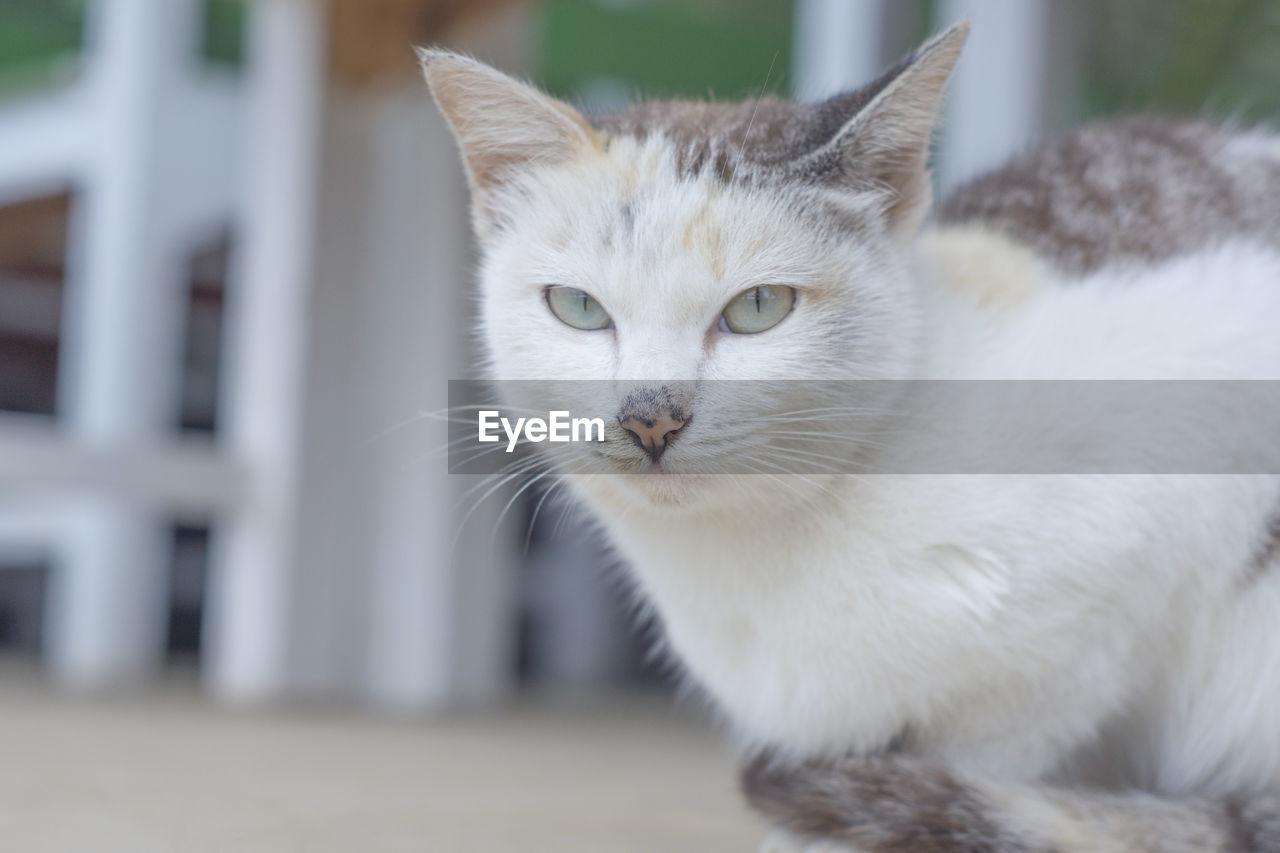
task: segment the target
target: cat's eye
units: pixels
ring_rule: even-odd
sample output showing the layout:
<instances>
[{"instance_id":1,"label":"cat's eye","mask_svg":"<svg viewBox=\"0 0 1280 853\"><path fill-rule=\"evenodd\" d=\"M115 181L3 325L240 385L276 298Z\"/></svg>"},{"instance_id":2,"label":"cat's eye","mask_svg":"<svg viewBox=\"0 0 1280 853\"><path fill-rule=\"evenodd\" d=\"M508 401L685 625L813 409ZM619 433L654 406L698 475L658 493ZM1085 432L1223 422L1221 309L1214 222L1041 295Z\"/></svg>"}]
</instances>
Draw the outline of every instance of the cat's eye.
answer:
<instances>
[{"instance_id":1,"label":"cat's eye","mask_svg":"<svg viewBox=\"0 0 1280 853\"><path fill-rule=\"evenodd\" d=\"M738 334L753 334L765 331L777 325L792 311L796 297L796 289L783 285L759 285L745 291L732 299L722 313L722 323L726 330Z\"/></svg>"},{"instance_id":2,"label":"cat's eye","mask_svg":"<svg viewBox=\"0 0 1280 853\"><path fill-rule=\"evenodd\" d=\"M550 311L560 320L570 327L581 330L599 330L608 328L611 324L611 318L597 300L584 291L566 286L552 285L545 290L545 298Z\"/></svg>"}]
</instances>

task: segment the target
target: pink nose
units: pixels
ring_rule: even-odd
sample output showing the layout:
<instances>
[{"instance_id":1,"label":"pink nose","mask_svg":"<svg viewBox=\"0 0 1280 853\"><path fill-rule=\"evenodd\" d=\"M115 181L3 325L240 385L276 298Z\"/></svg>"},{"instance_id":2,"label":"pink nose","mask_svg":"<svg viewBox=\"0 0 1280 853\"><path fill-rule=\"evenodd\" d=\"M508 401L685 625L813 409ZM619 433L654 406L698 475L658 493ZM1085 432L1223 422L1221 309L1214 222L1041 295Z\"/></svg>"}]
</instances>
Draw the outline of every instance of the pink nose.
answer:
<instances>
[{"instance_id":1,"label":"pink nose","mask_svg":"<svg viewBox=\"0 0 1280 853\"><path fill-rule=\"evenodd\" d=\"M669 445L673 442L686 422L674 416L668 408L656 414L651 420L637 416L630 416L620 421L620 425L632 435L633 441L646 452L654 462L658 461Z\"/></svg>"}]
</instances>

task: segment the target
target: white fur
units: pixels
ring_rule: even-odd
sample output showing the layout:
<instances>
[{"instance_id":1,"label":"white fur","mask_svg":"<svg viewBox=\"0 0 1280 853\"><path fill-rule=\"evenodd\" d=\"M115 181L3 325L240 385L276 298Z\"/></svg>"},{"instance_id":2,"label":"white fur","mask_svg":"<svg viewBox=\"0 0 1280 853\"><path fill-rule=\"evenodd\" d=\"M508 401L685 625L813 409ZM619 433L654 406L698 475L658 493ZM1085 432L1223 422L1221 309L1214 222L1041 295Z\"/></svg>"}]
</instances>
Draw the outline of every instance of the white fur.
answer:
<instances>
[{"instance_id":1,"label":"white fur","mask_svg":"<svg viewBox=\"0 0 1280 853\"><path fill-rule=\"evenodd\" d=\"M623 477L573 477L576 494L597 514L659 615L675 653L744 740L807 755L883 746L907 727L913 749L1011 779L1088 776L1170 792L1247 791L1280 784L1280 629L1280 570L1246 578L1270 516L1280 507L1280 480L1262 476L1131 476ZM676 179L671 152L655 138L647 143L618 140L606 151L523 174L504 198L516 229L493 243L483 264L484 328L495 377L599 379L866 378L1280 379L1280 252L1239 241L1158 265L1105 270L1077 281L1059 281L1046 265L1010 305L987 309L932 259L886 232L839 236L804 215L799 202L765 192ZM796 311L774 330L754 337L710 334L727 299L756 282L791 283L801 291ZM542 305L541 289L552 283L581 287L597 298L615 320L616 332L582 333L557 321ZM698 410L690 430L668 453L676 470L722 429L714 410ZM1064 425L1033 424L1038 442L1069 442ZM992 452L1028 438L1025 418L1018 434L990 436ZM1207 440L1193 420L1183 428L1189 442ZM634 227L624 230L620 210L633 205ZM842 203L871 208L877 201L854 197Z\"/></svg>"}]
</instances>

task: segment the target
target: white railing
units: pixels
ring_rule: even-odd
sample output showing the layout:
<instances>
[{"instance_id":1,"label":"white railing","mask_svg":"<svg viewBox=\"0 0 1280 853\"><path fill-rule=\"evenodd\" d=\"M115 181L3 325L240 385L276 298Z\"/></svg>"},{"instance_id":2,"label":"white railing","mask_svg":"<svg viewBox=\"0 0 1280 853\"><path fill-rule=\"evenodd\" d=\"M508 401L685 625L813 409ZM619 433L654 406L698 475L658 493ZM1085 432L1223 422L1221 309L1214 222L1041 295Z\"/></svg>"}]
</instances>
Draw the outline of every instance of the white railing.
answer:
<instances>
[{"instance_id":1,"label":"white railing","mask_svg":"<svg viewBox=\"0 0 1280 853\"><path fill-rule=\"evenodd\" d=\"M288 564L275 529L256 540L236 539L246 506L285 527L291 493L289 452L299 444L298 369L309 279L312 166L323 85L321 3L310 0L262 0L251 5L254 45L243 84L202 68L195 55L201 6L197 0L97 0L90 2L82 78L69 90L6 106L0 115L0 199L7 203L54 187L75 186L62 319L58 423L0 417L0 549L42 549L54 562L46 622L46 654L52 674L72 688L114 686L150 676L162 655L170 542L164 522L178 512L217 517L229 525L231 542L215 577L248 579L248 584L223 583L222 618L237 620L233 630L211 627L212 687L225 694L278 692L283 682L278 655L255 622L279 627L278 593L265 590L272 566ZM171 430L179 376L186 257L200 238L232 223L244 234L244 266L235 284L241 315L232 349L239 369L225 389L233 404L225 443L183 441Z\"/></svg>"},{"instance_id":2,"label":"white railing","mask_svg":"<svg viewBox=\"0 0 1280 853\"><path fill-rule=\"evenodd\" d=\"M0 556L46 553L53 561L45 624L47 665L61 682L75 689L119 686L152 676L163 654L170 520L176 514L214 519L214 539L206 599L202 681L214 696L237 702L270 699L294 692L361 696L379 707L411 709L494 695L510 681L512 586L506 541L480 511L454 547L458 484L447 478L423 431L444 426L429 419L379 439L395 423L444 405L445 378L459 375L469 262L465 194L452 141L418 81L400 91L338 94L326 87L324 0L250 0L248 62L238 80L216 76L195 61L200 0L93 0L82 78L71 90L0 109L0 202L75 186L61 331L59 420L0 417ZM235 239L228 303L219 440L183 441L173 431L187 252L228 228ZM507 23L479 53L518 55L526 29Z\"/></svg>"},{"instance_id":3,"label":"white railing","mask_svg":"<svg viewBox=\"0 0 1280 853\"><path fill-rule=\"evenodd\" d=\"M243 205L237 223L241 239L233 275L227 343L226 450L246 463L253 476L253 493L242 511L225 516L215 549L207 609L210 622L207 679L213 689L229 699L248 700L273 697L288 680L291 585L296 579L303 448L309 325L325 67L325 12L323 4L304 0L278 0L254 3L249 39Z\"/></svg>"},{"instance_id":4,"label":"white railing","mask_svg":"<svg viewBox=\"0 0 1280 853\"><path fill-rule=\"evenodd\" d=\"M87 170L93 138L89 106L92 99L82 84L56 94L11 104L0 110L0 204L5 204L53 190L63 189L68 178L77 179Z\"/></svg>"}]
</instances>

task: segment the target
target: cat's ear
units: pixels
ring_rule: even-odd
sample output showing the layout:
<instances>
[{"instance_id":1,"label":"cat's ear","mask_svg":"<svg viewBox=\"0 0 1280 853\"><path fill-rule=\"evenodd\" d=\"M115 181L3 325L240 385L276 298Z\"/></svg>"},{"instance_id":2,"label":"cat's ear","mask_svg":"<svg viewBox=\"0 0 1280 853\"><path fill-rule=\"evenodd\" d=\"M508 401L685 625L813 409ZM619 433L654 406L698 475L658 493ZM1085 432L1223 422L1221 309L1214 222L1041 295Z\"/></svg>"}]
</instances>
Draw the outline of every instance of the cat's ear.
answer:
<instances>
[{"instance_id":1,"label":"cat's ear","mask_svg":"<svg viewBox=\"0 0 1280 853\"><path fill-rule=\"evenodd\" d=\"M429 88L451 128L460 147L472 195L473 213L478 236L485 238L501 218L501 189L523 170L539 164L559 163L600 145L600 136L574 108L478 61L442 50L421 49L417 50Z\"/></svg>"},{"instance_id":2,"label":"cat's ear","mask_svg":"<svg viewBox=\"0 0 1280 853\"><path fill-rule=\"evenodd\" d=\"M888 213L892 229L901 234L913 234L929 208L931 193L927 164L932 134L937 121L946 84L965 44L969 28L968 21L961 21L931 40L868 86L856 91L838 95L815 107L818 121L837 128L828 141L797 164L803 172L826 181L862 188L871 186L891 192Z\"/></svg>"}]
</instances>

